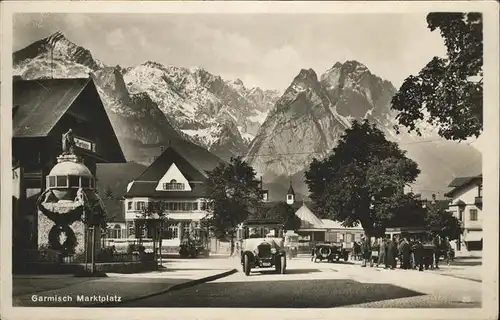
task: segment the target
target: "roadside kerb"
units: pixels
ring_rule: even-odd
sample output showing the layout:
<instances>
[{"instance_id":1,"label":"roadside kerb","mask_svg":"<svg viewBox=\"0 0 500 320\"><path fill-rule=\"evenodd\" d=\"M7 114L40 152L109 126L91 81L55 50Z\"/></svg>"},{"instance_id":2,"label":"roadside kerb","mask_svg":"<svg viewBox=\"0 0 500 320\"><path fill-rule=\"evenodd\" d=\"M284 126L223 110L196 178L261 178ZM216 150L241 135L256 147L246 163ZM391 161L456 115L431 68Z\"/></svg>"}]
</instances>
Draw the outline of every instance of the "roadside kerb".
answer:
<instances>
[{"instance_id":1,"label":"roadside kerb","mask_svg":"<svg viewBox=\"0 0 500 320\"><path fill-rule=\"evenodd\" d=\"M82 307L99 307L103 306L110 307L119 307L125 303L131 302L155 296L169 292L184 289L204 283L212 281L229 276L237 272L237 268L233 268L233 269L220 273L202 278L196 279L173 285L169 287L155 292L140 296L124 300L118 303L114 302L103 303L82 305Z\"/></svg>"}]
</instances>

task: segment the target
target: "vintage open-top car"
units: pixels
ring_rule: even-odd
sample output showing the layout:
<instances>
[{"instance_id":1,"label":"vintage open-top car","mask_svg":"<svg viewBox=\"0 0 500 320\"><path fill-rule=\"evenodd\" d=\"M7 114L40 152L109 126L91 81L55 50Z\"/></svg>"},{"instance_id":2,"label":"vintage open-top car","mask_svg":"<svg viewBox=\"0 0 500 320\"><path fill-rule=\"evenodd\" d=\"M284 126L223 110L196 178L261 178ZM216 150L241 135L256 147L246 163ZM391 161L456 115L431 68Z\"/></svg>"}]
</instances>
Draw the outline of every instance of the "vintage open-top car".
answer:
<instances>
[{"instance_id":1,"label":"vintage open-top car","mask_svg":"<svg viewBox=\"0 0 500 320\"><path fill-rule=\"evenodd\" d=\"M253 268L274 268L277 273L284 274L286 270L286 253L283 244L283 231L282 224L276 221L264 220L247 220L240 226L241 234L241 263L243 267L243 272L248 276Z\"/></svg>"},{"instance_id":2,"label":"vintage open-top car","mask_svg":"<svg viewBox=\"0 0 500 320\"><path fill-rule=\"evenodd\" d=\"M348 257L349 253L348 250L344 249L341 244L325 243L317 243L314 248L313 256L314 262L321 261L325 260L329 262L338 261L342 258L346 261L348 261Z\"/></svg>"}]
</instances>

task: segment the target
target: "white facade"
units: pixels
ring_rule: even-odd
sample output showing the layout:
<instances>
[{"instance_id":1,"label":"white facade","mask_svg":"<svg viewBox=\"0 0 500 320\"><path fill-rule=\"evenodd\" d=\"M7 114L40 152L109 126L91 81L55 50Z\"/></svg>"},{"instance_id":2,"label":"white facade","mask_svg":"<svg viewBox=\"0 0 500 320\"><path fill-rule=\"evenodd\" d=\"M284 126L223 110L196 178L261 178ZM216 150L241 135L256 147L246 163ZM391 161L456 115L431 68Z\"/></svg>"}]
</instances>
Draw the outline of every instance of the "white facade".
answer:
<instances>
[{"instance_id":1,"label":"white facade","mask_svg":"<svg viewBox=\"0 0 500 320\"><path fill-rule=\"evenodd\" d=\"M466 253L474 255L480 255L482 248L482 241L483 237L482 224L483 219L482 210L482 183L478 182L464 187L454 192L451 201L449 209L457 219L461 222L463 230L460 240L455 240L451 242L458 254L462 254Z\"/></svg>"},{"instance_id":2,"label":"white facade","mask_svg":"<svg viewBox=\"0 0 500 320\"><path fill-rule=\"evenodd\" d=\"M137 197L138 198L131 198L126 200L125 207L125 217L130 226L133 226L134 219L142 217L143 208L148 206L148 203L154 201L159 201L163 202L166 208L165 215L171 222L167 224L166 229L170 230L172 234L169 239L164 238L162 243L166 246L177 246L181 244L182 235L189 231L190 223L193 222L195 226L195 229L198 229L200 220L208 216L209 213L206 209L206 202L203 198L189 200L183 199L157 199ZM143 234L143 237L149 238L147 234Z\"/></svg>"}]
</instances>

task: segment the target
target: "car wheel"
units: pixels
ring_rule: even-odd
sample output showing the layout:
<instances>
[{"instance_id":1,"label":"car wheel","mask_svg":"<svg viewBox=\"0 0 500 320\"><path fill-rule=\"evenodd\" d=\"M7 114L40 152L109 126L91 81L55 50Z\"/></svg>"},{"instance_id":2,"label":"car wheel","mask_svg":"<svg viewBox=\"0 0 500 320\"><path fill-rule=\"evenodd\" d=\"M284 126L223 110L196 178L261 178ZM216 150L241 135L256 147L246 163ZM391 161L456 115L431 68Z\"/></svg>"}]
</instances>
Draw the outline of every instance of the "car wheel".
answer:
<instances>
[{"instance_id":1,"label":"car wheel","mask_svg":"<svg viewBox=\"0 0 500 320\"><path fill-rule=\"evenodd\" d=\"M346 261L347 263L348 259L348 255L344 255L344 261Z\"/></svg>"},{"instance_id":2,"label":"car wheel","mask_svg":"<svg viewBox=\"0 0 500 320\"><path fill-rule=\"evenodd\" d=\"M251 268L250 265L249 256L246 254L244 257L243 270L246 276L249 276Z\"/></svg>"},{"instance_id":3,"label":"car wheel","mask_svg":"<svg viewBox=\"0 0 500 320\"><path fill-rule=\"evenodd\" d=\"M280 272L281 274L285 274L286 268L286 256L281 256L280 259Z\"/></svg>"}]
</instances>

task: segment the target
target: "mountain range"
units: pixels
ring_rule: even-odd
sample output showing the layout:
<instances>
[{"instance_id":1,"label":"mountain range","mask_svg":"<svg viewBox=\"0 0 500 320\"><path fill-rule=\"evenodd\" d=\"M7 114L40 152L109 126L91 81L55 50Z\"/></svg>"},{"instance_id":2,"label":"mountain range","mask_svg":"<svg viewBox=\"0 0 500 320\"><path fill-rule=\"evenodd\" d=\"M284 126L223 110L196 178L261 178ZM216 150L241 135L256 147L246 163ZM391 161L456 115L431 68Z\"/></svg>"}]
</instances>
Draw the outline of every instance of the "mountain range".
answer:
<instances>
[{"instance_id":1,"label":"mountain range","mask_svg":"<svg viewBox=\"0 0 500 320\"><path fill-rule=\"evenodd\" d=\"M202 147L226 160L235 155L242 155L264 179L264 186L269 189L271 200L283 199L291 180L299 200L309 193L304 183L304 172L312 158L322 158L328 154L353 119L366 119L377 124L389 140L398 142L419 165L422 172L414 189L427 198L434 192L440 196L454 176L478 174L481 170L481 154L471 146L440 139L434 128L421 124L422 137L405 133L395 134L396 113L390 109L390 100L397 90L391 83L371 73L365 65L356 61L338 62L320 76L310 68L301 69L283 93L256 87L248 89L241 80L225 80L200 67L188 68L164 65L150 61L132 67L108 66L92 56L90 51L71 42L60 31L13 53L13 73L25 79L52 77L56 78L93 77L127 160L134 162L133 167L148 165L156 155L157 148L152 147L174 140ZM116 189L112 192L119 197L125 191ZM121 175L121 179L128 180L135 178Z\"/></svg>"}]
</instances>

